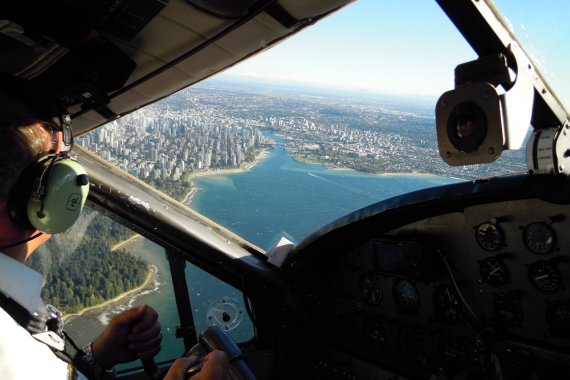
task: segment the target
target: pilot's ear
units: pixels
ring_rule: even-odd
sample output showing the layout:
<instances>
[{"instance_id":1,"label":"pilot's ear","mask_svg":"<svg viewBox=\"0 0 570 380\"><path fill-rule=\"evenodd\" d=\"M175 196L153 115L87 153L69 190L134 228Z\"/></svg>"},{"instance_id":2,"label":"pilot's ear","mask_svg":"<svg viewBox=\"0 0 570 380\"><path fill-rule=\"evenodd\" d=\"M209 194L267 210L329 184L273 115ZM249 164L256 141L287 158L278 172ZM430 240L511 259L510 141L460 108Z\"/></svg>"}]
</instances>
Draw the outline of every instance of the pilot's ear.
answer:
<instances>
[{"instance_id":1,"label":"pilot's ear","mask_svg":"<svg viewBox=\"0 0 570 380\"><path fill-rule=\"evenodd\" d=\"M32 230L36 229L48 234L59 233L66 230L79 218L89 190L89 183L86 171L80 164L68 157L51 154L42 158L24 171L16 185L12 189L8 205L12 219L18 225L23 228Z\"/></svg>"}]
</instances>

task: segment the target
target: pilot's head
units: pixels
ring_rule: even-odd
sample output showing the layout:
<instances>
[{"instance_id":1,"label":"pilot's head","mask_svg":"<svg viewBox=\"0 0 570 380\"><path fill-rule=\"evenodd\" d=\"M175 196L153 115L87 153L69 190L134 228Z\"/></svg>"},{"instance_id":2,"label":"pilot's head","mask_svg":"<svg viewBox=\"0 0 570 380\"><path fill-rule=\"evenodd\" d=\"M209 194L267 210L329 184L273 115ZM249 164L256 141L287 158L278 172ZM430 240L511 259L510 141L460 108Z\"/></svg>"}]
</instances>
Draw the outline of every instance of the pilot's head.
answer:
<instances>
[{"instance_id":1,"label":"pilot's head","mask_svg":"<svg viewBox=\"0 0 570 380\"><path fill-rule=\"evenodd\" d=\"M43 234L28 242L11 246L12 244L23 241L40 233L35 229L26 228L16 223L11 215L10 204L16 185L22 178L23 173L37 158L49 153L53 146L52 133L48 123L34 115L34 111L18 100L6 93L0 93L0 227L0 251L20 261L24 261L37 247L47 241L51 235Z\"/></svg>"},{"instance_id":2,"label":"pilot's head","mask_svg":"<svg viewBox=\"0 0 570 380\"><path fill-rule=\"evenodd\" d=\"M38 95L39 91L25 82L2 76L0 85L0 251L20 261L24 261L37 247L49 239L52 233L63 232L73 224L80 214L88 192L88 177L83 167L68 156L73 141L68 120L57 123L57 111L51 101L45 101L46 97Z\"/></svg>"}]
</instances>

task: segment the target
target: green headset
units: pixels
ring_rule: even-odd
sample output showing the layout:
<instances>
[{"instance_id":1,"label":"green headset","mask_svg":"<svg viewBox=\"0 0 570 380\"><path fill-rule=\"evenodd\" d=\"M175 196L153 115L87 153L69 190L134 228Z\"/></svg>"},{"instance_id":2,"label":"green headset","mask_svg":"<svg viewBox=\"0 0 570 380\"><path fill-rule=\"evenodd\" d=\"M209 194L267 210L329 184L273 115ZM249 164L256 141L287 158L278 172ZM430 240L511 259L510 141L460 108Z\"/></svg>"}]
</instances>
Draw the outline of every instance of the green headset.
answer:
<instances>
[{"instance_id":1,"label":"green headset","mask_svg":"<svg viewBox=\"0 0 570 380\"><path fill-rule=\"evenodd\" d=\"M60 129L53 125L53 131L57 137L55 141L57 146L52 153L42 157L25 169L12 189L8 203L12 220L19 226L27 229L38 230L44 233L55 234L67 230L79 217L87 197L89 189L89 181L86 171L80 164L70 157L69 152L73 143L70 120L69 116L65 116Z\"/></svg>"}]
</instances>

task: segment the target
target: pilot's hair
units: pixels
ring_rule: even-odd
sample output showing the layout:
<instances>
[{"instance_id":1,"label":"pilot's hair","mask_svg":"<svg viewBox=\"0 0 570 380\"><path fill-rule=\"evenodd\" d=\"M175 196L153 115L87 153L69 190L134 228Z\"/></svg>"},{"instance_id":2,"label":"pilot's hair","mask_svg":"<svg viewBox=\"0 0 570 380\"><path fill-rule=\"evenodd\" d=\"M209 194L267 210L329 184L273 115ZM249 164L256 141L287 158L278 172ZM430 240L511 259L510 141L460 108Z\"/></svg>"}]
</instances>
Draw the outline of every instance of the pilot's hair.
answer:
<instances>
[{"instance_id":1,"label":"pilot's hair","mask_svg":"<svg viewBox=\"0 0 570 380\"><path fill-rule=\"evenodd\" d=\"M22 112L13 112L0 110L0 199L7 199L11 189L24 169L40 156L44 153L44 148L46 140L46 124L37 118L29 114ZM38 128L38 123L43 126Z\"/></svg>"}]
</instances>

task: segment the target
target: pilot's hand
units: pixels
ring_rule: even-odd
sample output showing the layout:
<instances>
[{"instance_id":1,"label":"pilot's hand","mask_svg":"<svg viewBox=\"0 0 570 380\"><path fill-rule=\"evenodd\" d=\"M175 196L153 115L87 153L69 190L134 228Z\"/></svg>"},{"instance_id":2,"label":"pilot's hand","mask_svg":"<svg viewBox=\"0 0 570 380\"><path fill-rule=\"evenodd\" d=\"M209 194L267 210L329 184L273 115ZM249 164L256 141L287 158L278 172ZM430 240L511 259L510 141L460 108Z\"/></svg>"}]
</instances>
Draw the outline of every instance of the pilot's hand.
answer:
<instances>
[{"instance_id":1,"label":"pilot's hand","mask_svg":"<svg viewBox=\"0 0 570 380\"><path fill-rule=\"evenodd\" d=\"M95 359L103 367L108 369L119 363L124 363L132 361L138 358L145 359L154 357L160 351L162 336L157 312L148 305L143 305L123 312L114 317L103 332L92 344L92 351Z\"/></svg>"},{"instance_id":2,"label":"pilot's hand","mask_svg":"<svg viewBox=\"0 0 570 380\"><path fill-rule=\"evenodd\" d=\"M192 380L224 380L229 379L228 371L229 361L228 355L222 351L214 350L199 360L196 356L185 357L181 357L174 362L169 370L163 380L181 380L185 379L184 375L188 369L202 361L205 362L200 372L190 378Z\"/></svg>"}]
</instances>

